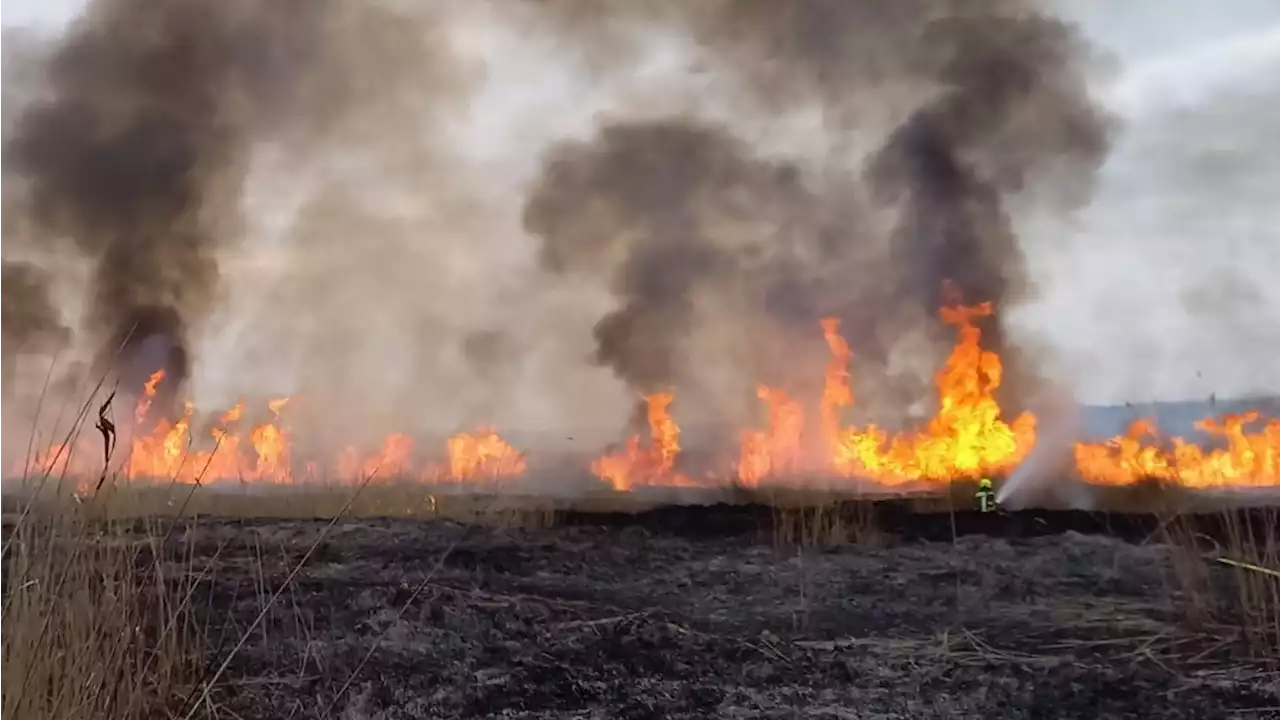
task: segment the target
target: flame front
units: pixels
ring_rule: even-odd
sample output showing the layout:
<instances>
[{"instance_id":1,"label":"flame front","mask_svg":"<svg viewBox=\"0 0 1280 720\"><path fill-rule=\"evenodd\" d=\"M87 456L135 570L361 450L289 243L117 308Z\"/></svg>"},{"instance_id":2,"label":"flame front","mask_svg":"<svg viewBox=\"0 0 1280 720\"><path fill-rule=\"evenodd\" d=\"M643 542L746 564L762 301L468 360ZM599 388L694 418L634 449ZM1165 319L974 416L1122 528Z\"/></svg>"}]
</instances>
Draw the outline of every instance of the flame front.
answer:
<instances>
[{"instance_id":1,"label":"flame front","mask_svg":"<svg viewBox=\"0 0 1280 720\"><path fill-rule=\"evenodd\" d=\"M935 379L939 406L935 415L921 432L892 435L875 426L845 430L838 444L834 460L836 469L844 475L869 477L887 484L916 480L937 482L1007 472L1021 462L1036 443L1035 417L1025 412L1006 424L994 394L1002 379L1002 364L997 354L981 349L981 332L972 321L993 314L990 303L970 307L942 308L940 317L959 331L959 341Z\"/></svg>"},{"instance_id":2,"label":"flame front","mask_svg":"<svg viewBox=\"0 0 1280 720\"><path fill-rule=\"evenodd\" d=\"M196 408L188 402L177 420L159 419L146 430L146 421L165 372L157 370L146 383L133 413L136 426L119 474L126 481L171 481L185 483L232 480L284 484L297 482L292 435L282 416L291 398L283 397L268 400L269 421L245 429L240 424L247 408L242 400L221 415L209 433L210 441L199 443L190 430ZM311 459L302 462L301 478L310 481L327 478L350 482L420 476L436 480L444 479L439 463L426 463L422 472L416 471L414 439L404 433L386 436L376 451L364 453L347 446L330 464ZM525 458L492 429L481 428L477 433L460 433L445 441L450 480L459 481L516 476L526 471ZM33 469L23 467L23 471L56 472L81 479L82 488L93 485L83 478L94 477L101 471L100 458L87 439L68 447L55 446L36 455ZM326 466L337 470L333 477L323 471Z\"/></svg>"},{"instance_id":3,"label":"flame front","mask_svg":"<svg viewBox=\"0 0 1280 720\"><path fill-rule=\"evenodd\" d=\"M485 478L498 478L519 476L526 471L526 461L523 455L508 443L492 429L482 427L475 434L461 433L448 439L447 446L450 478L456 481L467 481Z\"/></svg>"},{"instance_id":4,"label":"flame front","mask_svg":"<svg viewBox=\"0 0 1280 720\"><path fill-rule=\"evenodd\" d=\"M1208 450L1176 436L1164 441L1152 420L1133 421L1125 435L1100 443L1076 443L1075 448L1076 465L1081 476L1091 482L1108 485L1125 485L1144 480L1152 480L1195 488L1231 486L1280 486L1280 418L1264 422L1258 412L1225 415L1220 421L1210 418L1202 419L1195 424L1196 429L1220 440L1222 447Z\"/></svg>"},{"instance_id":5,"label":"flame front","mask_svg":"<svg viewBox=\"0 0 1280 720\"><path fill-rule=\"evenodd\" d=\"M851 368L854 355L835 318L823 319L821 329L829 354L814 418L807 415L805 404L778 387L759 386L755 391L765 410L764 428L741 431L739 452L732 474L747 487L819 476L841 481L872 480L885 485L945 483L955 479L1007 473L1025 458L1036 442L1036 419L1028 412L1006 422L996 398L1003 370L999 356L981 347L982 334L975 321L993 314L990 303L941 309L939 316L959 334L955 348L935 377L937 412L920 430L892 433L872 423L862 427L846 425L844 414L855 404ZM369 479L417 478L429 482L472 482L519 477L527 472L526 457L489 426L451 436L441 448L421 448L409 434L388 434L373 451L347 447L329 461L316 457L299 458L286 417L291 401L287 396L267 401L264 423L245 427L246 402L240 401L221 415L208 431L193 432L196 408L188 401L177 417L154 420L153 402L166 377L159 369L145 383L133 412L134 426L123 431L126 451L116 466L125 480L169 480L187 483L217 480L281 483L335 479L352 483ZM1121 436L1103 442L1075 444L1075 463L1080 478L1099 485L1124 485L1149 479L1195 488L1235 485L1280 486L1280 419L1264 420L1257 411L1198 421L1196 427L1215 441L1210 449L1177 437L1163 438L1152 421L1138 420ZM674 391L647 396L647 433L629 436L621 448L592 461L589 470L619 492L643 486L691 486L700 484L680 471L680 429L673 416ZM72 476L86 485L101 472L101 454L87 435L68 447L54 446L33 455L34 470Z\"/></svg>"},{"instance_id":6,"label":"flame front","mask_svg":"<svg viewBox=\"0 0 1280 720\"><path fill-rule=\"evenodd\" d=\"M935 380L939 410L922 431L892 435L875 425L860 428L843 425L842 411L854 404L849 365L854 354L839 332L839 320L827 318L820 324L830 353L818 413L820 451L808 453L801 405L777 389L761 388L759 395L769 408L769 425L766 430L745 432L738 463L740 480L747 485L757 485L766 475L781 479L799 472L871 479L889 486L909 482L943 482L977 475L1003 473L1022 461L1035 443L1035 419L1029 412L1006 424L994 395L1002 380L999 356L980 348L981 332L972 321L993 313L990 304L942 309L941 319L957 328L960 340Z\"/></svg>"},{"instance_id":7,"label":"flame front","mask_svg":"<svg viewBox=\"0 0 1280 720\"><path fill-rule=\"evenodd\" d=\"M680 451L679 436L680 430L670 413L670 406L674 399L673 392L653 393L646 397L649 440L646 444L638 434L630 436L621 450L604 456L592 462L590 471L619 491L628 491L639 485L670 486L696 486L692 480L674 472L675 463Z\"/></svg>"}]
</instances>

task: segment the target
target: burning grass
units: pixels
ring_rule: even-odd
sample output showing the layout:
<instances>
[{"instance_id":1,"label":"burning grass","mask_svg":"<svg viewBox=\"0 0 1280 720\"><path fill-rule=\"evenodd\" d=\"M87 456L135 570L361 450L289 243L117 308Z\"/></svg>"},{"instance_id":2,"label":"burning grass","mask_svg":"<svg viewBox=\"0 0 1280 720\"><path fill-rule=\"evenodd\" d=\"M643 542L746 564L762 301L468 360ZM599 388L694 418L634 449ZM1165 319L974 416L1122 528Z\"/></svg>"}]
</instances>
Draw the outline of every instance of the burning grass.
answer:
<instances>
[{"instance_id":1,"label":"burning grass","mask_svg":"<svg viewBox=\"0 0 1280 720\"><path fill-rule=\"evenodd\" d=\"M194 559L188 546L173 541L171 523L138 513L126 518L113 518L104 503L116 479L102 470L91 495L77 494L74 482L48 471L22 480L23 492L7 498L3 526L3 564L2 705L5 716L37 719L88 718L149 718L167 716L187 708L208 652L192 606L195 588L216 558ZM99 408L98 427L102 435L104 465L108 467L115 448L113 424L106 417L111 398ZM86 403L75 416L67 440L76 439L90 406Z\"/></svg>"},{"instance_id":2,"label":"burning grass","mask_svg":"<svg viewBox=\"0 0 1280 720\"><path fill-rule=\"evenodd\" d=\"M218 717L219 699L228 690L222 676L241 649L265 629L264 620L279 612L294 590L293 579L341 518L404 516L438 518L445 514L473 523L510 528L541 528L554 524L555 510L454 495L439 502L419 485L389 483L365 494L372 476L356 487L299 488L283 493L245 495L204 487L199 476L190 484L131 486L103 473L91 493L83 493L81 484L47 474L22 481L25 492L7 495L4 526L3 711L7 716L40 719L89 718ZM201 514L248 518L258 517L331 518L325 529L283 580L269 587L260 568L256 590L260 612L246 627L220 626L216 642L211 638L208 608L199 606L202 585L223 568L219 549L196 557L188 540L197 534ZM115 439L103 406L98 415L108 468ZM264 562L261 545L255 562Z\"/></svg>"},{"instance_id":3,"label":"burning grass","mask_svg":"<svg viewBox=\"0 0 1280 720\"><path fill-rule=\"evenodd\" d=\"M345 447L333 458L305 450L287 416L301 402L288 397L270 399L254 421L246 401L201 422L191 401L178 410L151 406L167 377L159 369L144 386L130 417L118 420L125 440L113 471L125 485L155 482L246 484L263 487L355 486L368 476L432 486L464 486L484 493L536 485L546 475L582 474L587 483L625 495L652 489L827 488L856 494L869 483L883 490L936 492L979 477L1004 477L1037 447L1037 417L1027 412L1009 417L995 399L1004 372L1000 357L983 347L977 323L992 314L992 306L942 307L940 315L957 333L956 346L936 375L936 411L923 427L895 432L870 424L858 428L845 422L854 404L854 356L835 319L822 320L822 332L830 353L819 397L793 397L783 387L756 388L765 410L763 427L742 429L737 448L702 448L695 454L705 466L690 469L682 445L675 388L647 396L644 427L594 457L531 457L492 428L482 427L452 434L435 448L406 434L390 434L374 448ZM1266 422L1258 412L1203 419L1197 426L1217 447L1200 447L1182 438L1161 436L1151 421L1137 420L1125 435L1104 441L1074 443L1074 475L1095 487L1139 489L1151 480L1171 487L1205 489L1276 487L1280 482L1280 420ZM20 474L56 473L76 478L84 493L99 476L100 456L92 439L49 443L19 464Z\"/></svg>"},{"instance_id":4,"label":"burning grass","mask_svg":"<svg viewBox=\"0 0 1280 720\"><path fill-rule=\"evenodd\" d=\"M875 424L848 425L846 416L855 403L851 379L855 359L834 318L822 321L821 329L830 353L819 398L792 397L784 388L761 386L756 391L766 410L763 427L741 429L737 448L703 448L720 456L699 469L684 467L676 388L647 395L645 426L592 459L573 458L579 472L589 472L601 486L625 494L648 488L716 488L797 485L820 477L833 488L853 491L870 481L882 488L940 488L982 476L1004 476L1030 455L1037 442L1037 417L1026 411L1009 418L995 399L1004 374L1000 356L984 348L977 322L992 315L991 304L943 308L939 315L957 331L957 345L935 376L935 415L918 428L892 432ZM197 476L210 481L265 485L357 485L366 476L410 479L424 484L505 485L526 481L543 473L565 474L563 461L540 467L492 427L460 431L435 446L400 432L386 436L376 448L344 447L333 457L307 450L288 420L298 402L286 397L269 400L252 423L246 401L200 422L192 402L179 409L152 406L166 375L161 369L142 388L130 418L120 419L123 449L115 468L127 482L169 477L190 485ZM1160 436L1151 422L1137 421L1127 434L1100 442L1074 444L1075 474L1097 486L1126 487L1151 479L1187 488L1280 487L1280 419L1267 420L1255 411L1204 419L1196 427L1219 446L1205 449L1181 438ZM87 448L64 442L49 443L22 466L80 478L82 492L98 477L101 460L91 439Z\"/></svg>"}]
</instances>

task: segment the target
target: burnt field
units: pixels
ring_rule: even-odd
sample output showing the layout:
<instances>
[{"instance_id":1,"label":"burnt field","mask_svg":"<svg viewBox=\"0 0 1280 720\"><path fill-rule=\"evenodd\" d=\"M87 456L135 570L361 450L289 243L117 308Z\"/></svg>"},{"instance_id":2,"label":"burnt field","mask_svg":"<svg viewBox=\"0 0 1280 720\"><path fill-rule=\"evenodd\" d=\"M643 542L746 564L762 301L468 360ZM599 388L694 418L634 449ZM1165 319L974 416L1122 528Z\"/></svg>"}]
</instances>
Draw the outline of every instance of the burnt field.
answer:
<instances>
[{"instance_id":1,"label":"burnt field","mask_svg":"<svg viewBox=\"0 0 1280 720\"><path fill-rule=\"evenodd\" d=\"M1170 545L1171 530L1150 518L1055 513L980 515L944 515L921 517L882 511L873 518L723 507L662 509L636 515L507 516L499 526L434 519L312 521L201 519L174 529L169 541L185 549L177 572L196 577L194 599L210 661L201 688L224 662L208 698L224 717L259 718L561 718L968 718L1280 718L1280 679L1272 645L1258 643L1240 599L1243 571ZM1212 522L1181 530L1214 545ZM849 542L821 547L804 544L832 537L835 527Z\"/></svg>"}]
</instances>

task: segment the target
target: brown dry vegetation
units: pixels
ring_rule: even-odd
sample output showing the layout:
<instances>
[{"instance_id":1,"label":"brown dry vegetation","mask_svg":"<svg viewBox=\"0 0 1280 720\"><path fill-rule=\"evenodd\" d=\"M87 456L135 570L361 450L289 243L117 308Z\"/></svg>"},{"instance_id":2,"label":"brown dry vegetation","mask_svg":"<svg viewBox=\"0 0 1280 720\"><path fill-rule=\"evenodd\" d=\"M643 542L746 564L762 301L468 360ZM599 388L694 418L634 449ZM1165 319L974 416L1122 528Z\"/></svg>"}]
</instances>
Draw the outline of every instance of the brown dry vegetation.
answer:
<instances>
[{"instance_id":1,"label":"brown dry vegetation","mask_svg":"<svg viewBox=\"0 0 1280 720\"><path fill-rule=\"evenodd\" d=\"M4 717L41 719L118 718L151 718L177 706L194 685L205 662L200 632L190 605L199 575L185 571L190 565L189 548L169 540L158 523L103 521L89 505L32 506L5 527L3 565L2 705Z\"/></svg>"}]
</instances>

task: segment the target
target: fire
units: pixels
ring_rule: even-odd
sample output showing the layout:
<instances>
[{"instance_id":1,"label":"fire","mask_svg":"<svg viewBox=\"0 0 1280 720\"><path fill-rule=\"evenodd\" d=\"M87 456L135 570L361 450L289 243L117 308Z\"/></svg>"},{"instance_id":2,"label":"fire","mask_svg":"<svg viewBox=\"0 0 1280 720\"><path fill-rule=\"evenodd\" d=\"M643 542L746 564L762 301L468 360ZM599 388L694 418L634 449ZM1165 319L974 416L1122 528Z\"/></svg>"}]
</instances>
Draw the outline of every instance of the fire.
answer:
<instances>
[{"instance_id":1,"label":"fire","mask_svg":"<svg viewBox=\"0 0 1280 720\"><path fill-rule=\"evenodd\" d=\"M511 477L523 474L526 468L525 457L491 429L482 427L475 434L461 433L448 439L447 444L450 477L455 480L469 480L485 477L492 478Z\"/></svg>"},{"instance_id":2,"label":"fire","mask_svg":"<svg viewBox=\"0 0 1280 720\"><path fill-rule=\"evenodd\" d=\"M1228 485L1259 486L1280 486L1280 418L1263 423L1259 412L1225 415L1220 421L1210 418L1199 420L1195 428L1220 440L1222 447L1207 450L1176 436L1164 441L1154 423L1149 420L1138 420L1132 423L1125 435L1100 443L1076 443L1075 448L1076 465L1081 476L1091 482L1108 485L1124 485L1144 480L1153 480L1195 488L1218 487ZM1247 428L1262 426L1251 432Z\"/></svg>"},{"instance_id":3,"label":"fire","mask_svg":"<svg viewBox=\"0 0 1280 720\"><path fill-rule=\"evenodd\" d=\"M292 482L288 432L280 426L280 413L289 400L288 396L270 400L267 405L273 416L273 420L253 428L250 433L250 438L257 460L254 470L254 477L258 479L269 479L285 482ZM235 444L229 454L235 457ZM222 422L227 423L225 415Z\"/></svg>"},{"instance_id":4,"label":"fire","mask_svg":"<svg viewBox=\"0 0 1280 720\"><path fill-rule=\"evenodd\" d=\"M144 394L138 403L135 412L135 423L140 426L145 422L151 403L157 392L158 385L164 378L166 373L163 369L159 369L152 374L144 385Z\"/></svg>"},{"instance_id":5,"label":"fire","mask_svg":"<svg viewBox=\"0 0 1280 720\"><path fill-rule=\"evenodd\" d=\"M760 386L756 394L766 404L768 419L766 431L750 430L743 433L738 463L738 479L743 486L756 486L766 477L776 480L799 474L833 474L846 430L842 425L841 411L854 403L849 367L853 354L847 342L839 333L839 319L825 317L820 323L830 356L824 375L824 384L819 406L819 421L822 449L816 454L824 459L816 463L808 460L816 455L810 450L811 440L805 436L805 414L802 404L780 389Z\"/></svg>"},{"instance_id":6,"label":"fire","mask_svg":"<svg viewBox=\"0 0 1280 720\"><path fill-rule=\"evenodd\" d=\"M831 354L825 375L824 389L821 401L820 418L824 441L831 445L839 444L842 432L840 412L842 408L852 405L854 400L851 385L849 367L852 355L849 345L839 333L839 320L835 318L825 318L821 322L824 338Z\"/></svg>"},{"instance_id":7,"label":"fire","mask_svg":"<svg viewBox=\"0 0 1280 720\"><path fill-rule=\"evenodd\" d=\"M800 471L799 461L801 456L804 430L804 411L800 403L790 397L780 389L761 386L757 390L757 395L767 406L768 424L766 431L749 430L742 433L741 448L737 469L739 482L746 486L757 486L765 477L784 477Z\"/></svg>"},{"instance_id":8,"label":"fire","mask_svg":"<svg viewBox=\"0 0 1280 720\"><path fill-rule=\"evenodd\" d=\"M161 419L146 427L152 403L165 376L163 369L153 374L144 386L133 413L135 424L118 476L125 481L170 481L188 483L234 480L244 482L288 483L323 479L325 464L312 458L301 463L301 474L297 478L292 434L283 417L289 397L274 398L265 403L271 419L247 429L240 424L247 407L242 400L223 413L209 431L209 440L200 439L192 430L196 407L188 401L177 420ZM520 475L525 469L525 458L492 429L481 428L477 433L460 433L446 441L450 479L457 481ZM415 465L413 437L403 434L388 435L375 452L363 454L353 447L345 448L332 465L339 480L359 482L367 478L386 479L420 475ZM35 455L34 470L41 473L56 471L79 478L98 477L101 456L87 436L69 446L55 446ZM442 474L429 471L420 474L438 480ZM84 480L84 488L94 484ZM427 463L429 469L441 466Z\"/></svg>"},{"instance_id":9,"label":"fire","mask_svg":"<svg viewBox=\"0 0 1280 720\"><path fill-rule=\"evenodd\" d=\"M981 346L982 334L975 321L993 315L991 304L942 308L940 317L957 330L957 344L935 378L937 412L923 427L894 434L876 425L848 426L845 414L855 403L852 376L854 354L833 317L819 324L829 353L821 396L813 398L813 408L779 388L761 385L755 390L765 412L764 427L743 430L732 474L746 487L819 475L839 483L867 479L886 485L947 483L952 480L1007 473L1025 459L1036 442L1036 418L1028 412L1006 421L995 397L1004 373L999 356ZM440 448L420 447L409 434L386 435L375 450L346 447L333 458L299 457L287 416L294 403L288 396L268 400L259 424L251 424L254 410L240 400L205 429L189 401L175 417L154 418L153 402L166 377L160 369L149 377L133 410L134 424L121 430L121 448L109 471L128 481L296 483L335 478L344 482L414 478L424 482L474 482L522 476L527 470L526 456L488 426L453 435ZM1136 421L1123 436L1097 443L1079 443L1074 447L1078 476L1090 483L1121 486L1148 478L1195 488L1229 485L1280 486L1280 419L1264 420L1256 411L1201 420L1196 427L1216 442L1208 449L1178 437L1163 438L1152 421ZM691 486L716 480L694 481L679 469L680 428L672 414L673 390L647 395L647 432L629 436L620 450L604 454L589 465L592 473L622 493L643 486ZM33 458L34 471L96 479L103 470L98 436L85 433L76 442L39 451Z\"/></svg>"},{"instance_id":10,"label":"fire","mask_svg":"<svg viewBox=\"0 0 1280 720\"><path fill-rule=\"evenodd\" d=\"M740 480L745 485L757 485L767 474L775 477L804 472L875 480L886 485L916 481L941 482L978 475L1006 472L1022 460L1035 444L1035 420L1031 414L1023 414L1010 423L1004 422L994 392L1000 386L1002 368L998 356L980 347L981 333L972 321L993 313L989 303L972 307L945 308L939 312L943 320L957 328L960 340L935 380L940 409L926 427L918 432L893 435L874 425L861 428L844 426L841 412L854 404L849 368L853 353L839 331L839 320L827 317L820 324L830 353L818 414L821 448L818 452L806 452L803 411L798 403L777 389L761 388L759 395L769 408L768 430L745 432L738 464ZM809 456L819 460L805 462Z\"/></svg>"},{"instance_id":11,"label":"fire","mask_svg":"<svg viewBox=\"0 0 1280 720\"><path fill-rule=\"evenodd\" d=\"M392 434L385 438L379 451L361 463L360 478L349 478L353 479L374 478L384 479L404 476L409 470L414 443L412 438L404 434Z\"/></svg>"},{"instance_id":12,"label":"fire","mask_svg":"<svg viewBox=\"0 0 1280 720\"><path fill-rule=\"evenodd\" d=\"M628 491L639 485L682 486L692 486L696 484L691 480L674 472L675 461L681 450L679 442L679 427L671 416L669 408L674 399L674 392L653 393L646 397L648 426L650 438L648 443L643 443L639 435L630 435L621 451L603 456L591 464L592 473L609 483L617 491Z\"/></svg>"},{"instance_id":13,"label":"fire","mask_svg":"<svg viewBox=\"0 0 1280 720\"><path fill-rule=\"evenodd\" d=\"M920 480L938 482L982 475L1006 473L1023 460L1035 444L1035 417L1025 412L1006 424L994 395L1003 377L1000 357L981 348L981 332L972 321L993 314L989 302L971 307L942 308L940 317L959 331L959 342L935 378L939 407L931 421L920 432L892 435L873 425L863 429L845 429L836 449L834 465L842 475L869 477L886 484Z\"/></svg>"}]
</instances>

